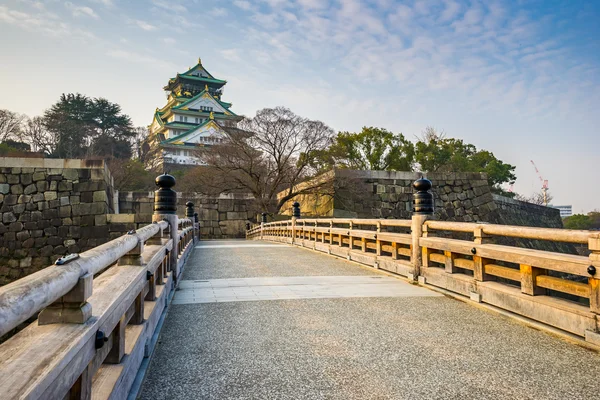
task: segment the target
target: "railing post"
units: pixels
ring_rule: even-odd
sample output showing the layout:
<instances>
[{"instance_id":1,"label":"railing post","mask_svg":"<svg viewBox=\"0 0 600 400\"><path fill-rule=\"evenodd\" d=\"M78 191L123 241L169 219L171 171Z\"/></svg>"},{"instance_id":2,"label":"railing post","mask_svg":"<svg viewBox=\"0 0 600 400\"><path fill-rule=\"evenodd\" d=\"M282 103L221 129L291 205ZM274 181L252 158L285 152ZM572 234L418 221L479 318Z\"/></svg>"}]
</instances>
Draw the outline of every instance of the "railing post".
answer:
<instances>
[{"instance_id":1,"label":"railing post","mask_svg":"<svg viewBox=\"0 0 600 400\"><path fill-rule=\"evenodd\" d=\"M200 233L199 220L199 216L198 212L194 212L194 220L193 218L194 224L194 229L196 240L197 241L201 240L200 239Z\"/></svg>"},{"instance_id":2,"label":"railing post","mask_svg":"<svg viewBox=\"0 0 600 400\"><path fill-rule=\"evenodd\" d=\"M295 244L296 234L296 229L295 231L296 225L296 221L301 218L300 203L295 201L292 205L292 220L291 218L292 224L292 244Z\"/></svg>"},{"instance_id":3,"label":"railing post","mask_svg":"<svg viewBox=\"0 0 600 400\"><path fill-rule=\"evenodd\" d=\"M597 314L600 314L600 272L597 271L600 269L600 233L597 233L588 239L588 247L590 251L590 265L587 270L590 275L588 279L590 290L590 307L591 311ZM600 330L600 325L598 327Z\"/></svg>"},{"instance_id":4,"label":"railing post","mask_svg":"<svg viewBox=\"0 0 600 400\"><path fill-rule=\"evenodd\" d=\"M192 224L193 229L193 233L192 237L193 243L196 243L197 239L196 234L196 225L195 216L194 203L190 201L189 200L186 204L186 218L189 218Z\"/></svg>"},{"instance_id":5,"label":"railing post","mask_svg":"<svg viewBox=\"0 0 600 400\"><path fill-rule=\"evenodd\" d=\"M261 222L260 237L261 241L263 239L263 235L264 225L267 221L267 214L263 212L261 215Z\"/></svg>"},{"instance_id":6,"label":"railing post","mask_svg":"<svg viewBox=\"0 0 600 400\"><path fill-rule=\"evenodd\" d=\"M411 263L413 267L412 277L410 273L408 279L417 280L421 272L421 267L423 263L422 252L419 241L423 234L423 223L433 216L434 208L434 203L433 194L429 192L433 184L428 179L420 178L413 183L413 187L415 191L413 195L413 213L411 227L411 234L412 238L411 245Z\"/></svg>"},{"instance_id":7,"label":"railing post","mask_svg":"<svg viewBox=\"0 0 600 400\"><path fill-rule=\"evenodd\" d=\"M485 273L485 265L490 263L490 260L481 257L475 252L473 253L474 269L474 279L477 281L482 281L491 280L491 277ZM485 244L492 243L493 241L492 237L484 233L483 227L479 226L474 229L474 244Z\"/></svg>"},{"instance_id":8,"label":"railing post","mask_svg":"<svg viewBox=\"0 0 600 400\"><path fill-rule=\"evenodd\" d=\"M92 305L86 301L92 295L93 285L93 275L87 274L79 278L76 286L68 293L57 301L52 304L41 311L38 316L38 324L43 325L59 323L71 323L84 324L92 315Z\"/></svg>"},{"instance_id":9,"label":"railing post","mask_svg":"<svg viewBox=\"0 0 600 400\"><path fill-rule=\"evenodd\" d=\"M159 189L155 191L154 204L154 213L152 219L154 221L159 221L164 220L168 222L169 226L169 234L173 244L172 250L169 253L169 262L173 276L174 281L177 281L179 273L177 261L178 251L178 218L176 214L177 204L177 193L171 188L175 186L176 182L174 177L165 173L159 176L155 179L155 183Z\"/></svg>"}]
</instances>

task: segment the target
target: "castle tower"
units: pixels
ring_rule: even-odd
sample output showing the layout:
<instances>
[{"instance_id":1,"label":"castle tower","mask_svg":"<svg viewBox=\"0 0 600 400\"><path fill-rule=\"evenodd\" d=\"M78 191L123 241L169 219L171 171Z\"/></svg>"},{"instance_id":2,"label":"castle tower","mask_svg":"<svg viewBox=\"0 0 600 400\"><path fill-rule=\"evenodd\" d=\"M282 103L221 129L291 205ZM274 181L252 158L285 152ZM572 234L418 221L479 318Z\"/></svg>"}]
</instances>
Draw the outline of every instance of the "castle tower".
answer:
<instances>
[{"instance_id":1,"label":"castle tower","mask_svg":"<svg viewBox=\"0 0 600 400\"><path fill-rule=\"evenodd\" d=\"M209 147L223 140L224 128L235 125L241 118L230 109L232 104L221 101L223 89L227 82L216 78L206 70L198 58L198 64L183 73L178 73L175 77L170 79L164 89L167 95L167 103L164 107L156 109L152 123L149 127L150 143L160 148L157 162L163 166L198 165L204 165L199 148L209 151Z\"/></svg>"}]
</instances>

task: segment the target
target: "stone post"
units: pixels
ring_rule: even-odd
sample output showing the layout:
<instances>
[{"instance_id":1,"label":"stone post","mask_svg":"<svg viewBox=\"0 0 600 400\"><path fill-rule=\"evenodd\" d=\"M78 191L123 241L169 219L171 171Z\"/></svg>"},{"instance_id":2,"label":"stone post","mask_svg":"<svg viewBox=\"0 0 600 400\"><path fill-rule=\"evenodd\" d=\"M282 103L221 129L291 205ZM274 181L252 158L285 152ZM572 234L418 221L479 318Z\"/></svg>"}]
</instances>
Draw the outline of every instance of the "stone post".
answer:
<instances>
[{"instance_id":1,"label":"stone post","mask_svg":"<svg viewBox=\"0 0 600 400\"><path fill-rule=\"evenodd\" d=\"M176 214L177 204L177 194L172 188L177 183L174 177L165 173L159 176L155 179L155 183L159 189L155 191L154 204L154 213L152 219L154 221L159 221L164 220L168 222L169 226L169 234L173 242L173 247L169 254L169 260L173 274L174 281L177 281L179 274L179 269L177 263L177 259L178 253L177 249L178 243L178 218Z\"/></svg>"},{"instance_id":2,"label":"stone post","mask_svg":"<svg viewBox=\"0 0 600 400\"><path fill-rule=\"evenodd\" d=\"M267 214L263 212L261 215L261 229L260 238L262 241L263 237L263 233L264 225L267 221Z\"/></svg>"},{"instance_id":3,"label":"stone post","mask_svg":"<svg viewBox=\"0 0 600 400\"><path fill-rule=\"evenodd\" d=\"M422 253L420 246L419 241L423 234L423 223L433 216L434 208L434 203L433 194L429 192L433 184L428 179L420 178L413 183L413 187L415 191L413 194L413 212L411 228L412 241L411 250L411 263L413 267L412 277L410 273L408 279L417 280L420 275L423 262Z\"/></svg>"},{"instance_id":4,"label":"stone post","mask_svg":"<svg viewBox=\"0 0 600 400\"><path fill-rule=\"evenodd\" d=\"M189 200L186 204L186 212L185 214L186 218L189 218L192 224L193 230L193 243L196 243L197 239L196 234L196 227L197 227L194 216L195 212L194 207L194 203L190 201Z\"/></svg>"}]
</instances>

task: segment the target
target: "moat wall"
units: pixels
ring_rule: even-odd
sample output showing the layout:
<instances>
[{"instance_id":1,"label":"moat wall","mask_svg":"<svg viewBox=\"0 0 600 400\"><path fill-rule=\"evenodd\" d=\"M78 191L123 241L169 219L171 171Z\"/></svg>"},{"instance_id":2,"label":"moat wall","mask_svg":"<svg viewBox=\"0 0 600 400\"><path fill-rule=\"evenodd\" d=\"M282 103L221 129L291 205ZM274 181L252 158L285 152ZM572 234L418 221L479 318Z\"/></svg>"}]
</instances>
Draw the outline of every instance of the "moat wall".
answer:
<instances>
[{"instance_id":1,"label":"moat wall","mask_svg":"<svg viewBox=\"0 0 600 400\"><path fill-rule=\"evenodd\" d=\"M200 234L203 239L236 238L245 237L246 221L256 218L258 211L255 207L254 197L238 194L221 195L217 197L210 197L195 193L178 192L177 207L177 214L181 217L185 215L185 204L189 201L193 202L199 218ZM121 227L125 231L135 228L134 223L140 226L150 223L154 205L154 192L120 192L118 196L119 202L119 216L110 217L112 223L129 220L128 225ZM127 213L131 217L124 217Z\"/></svg>"},{"instance_id":2,"label":"moat wall","mask_svg":"<svg viewBox=\"0 0 600 400\"><path fill-rule=\"evenodd\" d=\"M62 255L81 252L106 242L109 235L105 215L113 210L113 199L112 178L103 161L93 160L46 159L30 158L0 158L0 284L5 284L46 267Z\"/></svg>"}]
</instances>

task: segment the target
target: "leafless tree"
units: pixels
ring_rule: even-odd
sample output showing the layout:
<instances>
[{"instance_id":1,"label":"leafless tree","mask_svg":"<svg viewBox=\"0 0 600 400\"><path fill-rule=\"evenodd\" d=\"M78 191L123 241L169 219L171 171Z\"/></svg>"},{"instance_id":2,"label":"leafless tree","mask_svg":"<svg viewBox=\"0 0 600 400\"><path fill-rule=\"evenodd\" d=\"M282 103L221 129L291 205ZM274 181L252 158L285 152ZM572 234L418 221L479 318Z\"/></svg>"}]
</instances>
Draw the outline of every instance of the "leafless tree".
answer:
<instances>
[{"instance_id":1,"label":"leafless tree","mask_svg":"<svg viewBox=\"0 0 600 400\"><path fill-rule=\"evenodd\" d=\"M32 151L47 154L51 154L56 150L57 142L57 137L50 132L45 128L43 118L39 116L32 118L27 118L24 122L22 134L22 139L28 143L31 147Z\"/></svg>"},{"instance_id":2,"label":"leafless tree","mask_svg":"<svg viewBox=\"0 0 600 400\"><path fill-rule=\"evenodd\" d=\"M14 112L4 109L0 109L0 142L7 140L17 140L20 138L24 116Z\"/></svg>"},{"instance_id":3,"label":"leafless tree","mask_svg":"<svg viewBox=\"0 0 600 400\"><path fill-rule=\"evenodd\" d=\"M530 196L525 196L517 193L515 196L515 199L521 201L527 202L532 204L541 205L545 205L545 201L544 194L541 190L540 192L536 192L534 193ZM553 197L549 192L547 192L546 196L546 200L549 204L552 201Z\"/></svg>"},{"instance_id":4,"label":"leafless tree","mask_svg":"<svg viewBox=\"0 0 600 400\"><path fill-rule=\"evenodd\" d=\"M446 138L446 134L443 130L439 132L433 127L431 126L427 126L421 133L420 137L417 136L416 139L421 141L425 143L429 143L433 140L441 140Z\"/></svg>"},{"instance_id":5,"label":"leafless tree","mask_svg":"<svg viewBox=\"0 0 600 400\"><path fill-rule=\"evenodd\" d=\"M199 182L207 191L220 192L251 192L264 212L278 212L285 203L297 195L312 192L323 183L318 180L309 180L317 173L310 165L317 152L326 148L335 132L322 122L302 118L285 107L260 109L254 118L246 118L239 123L237 128L226 128L226 139L198 155L209 165L199 176Z\"/></svg>"}]
</instances>

